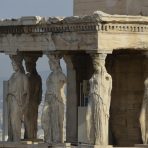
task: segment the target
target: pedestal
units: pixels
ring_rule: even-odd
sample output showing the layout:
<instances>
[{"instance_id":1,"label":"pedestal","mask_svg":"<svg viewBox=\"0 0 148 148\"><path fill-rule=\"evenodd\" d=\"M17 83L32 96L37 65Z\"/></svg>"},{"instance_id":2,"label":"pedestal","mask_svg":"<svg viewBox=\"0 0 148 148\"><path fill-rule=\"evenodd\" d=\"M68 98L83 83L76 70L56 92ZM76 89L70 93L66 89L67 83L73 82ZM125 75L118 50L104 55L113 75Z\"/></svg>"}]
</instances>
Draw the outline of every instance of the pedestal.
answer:
<instances>
[{"instance_id":1,"label":"pedestal","mask_svg":"<svg viewBox=\"0 0 148 148\"><path fill-rule=\"evenodd\" d=\"M148 144L135 144L135 147L141 148L139 147L143 148L141 147L147 147L148 148Z\"/></svg>"},{"instance_id":2,"label":"pedestal","mask_svg":"<svg viewBox=\"0 0 148 148\"><path fill-rule=\"evenodd\" d=\"M21 139L21 142L25 143L29 142L36 143L44 143L44 140L42 139Z\"/></svg>"},{"instance_id":3,"label":"pedestal","mask_svg":"<svg viewBox=\"0 0 148 148\"><path fill-rule=\"evenodd\" d=\"M0 142L0 148L48 148L49 144L45 143L41 143L35 142L31 143L33 142L30 141L26 142Z\"/></svg>"},{"instance_id":4,"label":"pedestal","mask_svg":"<svg viewBox=\"0 0 148 148\"><path fill-rule=\"evenodd\" d=\"M113 148L113 146L111 145L96 145L84 144L80 144L79 143L78 148Z\"/></svg>"},{"instance_id":5,"label":"pedestal","mask_svg":"<svg viewBox=\"0 0 148 148\"><path fill-rule=\"evenodd\" d=\"M48 147L50 148L71 148L71 144L69 143L60 143L58 144L53 144Z\"/></svg>"}]
</instances>

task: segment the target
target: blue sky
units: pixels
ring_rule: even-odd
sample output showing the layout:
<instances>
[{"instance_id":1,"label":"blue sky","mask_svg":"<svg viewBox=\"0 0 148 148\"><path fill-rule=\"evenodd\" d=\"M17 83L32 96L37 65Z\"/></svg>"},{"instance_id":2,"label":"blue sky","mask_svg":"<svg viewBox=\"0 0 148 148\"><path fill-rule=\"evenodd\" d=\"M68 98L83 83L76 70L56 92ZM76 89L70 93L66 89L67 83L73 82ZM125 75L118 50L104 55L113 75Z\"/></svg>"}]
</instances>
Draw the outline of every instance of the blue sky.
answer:
<instances>
[{"instance_id":1,"label":"blue sky","mask_svg":"<svg viewBox=\"0 0 148 148\"><path fill-rule=\"evenodd\" d=\"M11 18L18 18L22 16L72 16L73 14L73 0L0 0L0 19ZM1 54L0 55L0 77L5 77L3 76L9 77L12 73L11 62L7 55ZM48 70L49 66L48 65L48 61L46 57L44 56L38 60L37 67L38 71L44 71Z\"/></svg>"},{"instance_id":2,"label":"blue sky","mask_svg":"<svg viewBox=\"0 0 148 148\"><path fill-rule=\"evenodd\" d=\"M15 17L35 15L44 16L68 16L72 15L73 11L73 0L0 0L0 17L3 18L10 17Z\"/></svg>"}]
</instances>

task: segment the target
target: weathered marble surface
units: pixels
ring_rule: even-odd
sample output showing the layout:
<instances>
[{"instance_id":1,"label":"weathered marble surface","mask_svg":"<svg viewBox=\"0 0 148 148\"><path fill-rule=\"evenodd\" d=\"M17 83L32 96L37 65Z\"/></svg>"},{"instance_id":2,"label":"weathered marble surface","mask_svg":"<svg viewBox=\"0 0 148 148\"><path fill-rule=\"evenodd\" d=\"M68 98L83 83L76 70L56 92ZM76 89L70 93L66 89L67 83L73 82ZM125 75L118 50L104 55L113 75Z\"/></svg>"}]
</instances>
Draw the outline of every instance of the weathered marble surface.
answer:
<instances>
[{"instance_id":1,"label":"weathered marble surface","mask_svg":"<svg viewBox=\"0 0 148 148\"><path fill-rule=\"evenodd\" d=\"M140 123L141 131L143 143L146 144L148 144L148 78L147 78L144 83L145 87L144 98L143 96L143 101L141 109L140 118L139 117Z\"/></svg>"},{"instance_id":2,"label":"weathered marble surface","mask_svg":"<svg viewBox=\"0 0 148 148\"><path fill-rule=\"evenodd\" d=\"M83 50L92 51L96 51L99 53L105 52L106 53L110 53L114 50L125 49L133 49L148 50L148 45L147 41L148 29L147 25L148 23L148 17L144 16L113 15L107 14L103 12L99 11L95 11L93 14L85 16L60 17L48 17L48 18L36 16L28 17L23 17L19 19L6 19L0 21L0 51L7 53L16 53L18 49L18 51L41 51L46 52L58 50L63 51L63 50L70 51L78 51ZM106 45L106 39L109 42Z\"/></svg>"},{"instance_id":3,"label":"weathered marble surface","mask_svg":"<svg viewBox=\"0 0 148 148\"><path fill-rule=\"evenodd\" d=\"M63 143L59 144L53 144L48 147L55 148L72 148L71 144L69 143Z\"/></svg>"},{"instance_id":4,"label":"weathered marble surface","mask_svg":"<svg viewBox=\"0 0 148 148\"><path fill-rule=\"evenodd\" d=\"M10 57L12 61L12 66L15 72L13 73L8 82L8 92L7 96L8 108L8 141L20 141L21 135L21 131L22 123L24 116L25 112L26 112L29 100L29 89L28 79L24 72L24 69L22 65L22 60L23 60L21 55L12 55L14 56L10 56Z\"/></svg>"},{"instance_id":5,"label":"weathered marble surface","mask_svg":"<svg viewBox=\"0 0 148 148\"><path fill-rule=\"evenodd\" d=\"M118 21L122 22L122 21L126 22L130 21L131 22L141 22L143 21L144 23L148 21L148 17L147 16L137 15L131 15L121 14L123 15L118 14L114 14L104 13L107 11L98 11L98 9L94 11L92 12L94 13L87 15L78 16L62 17L48 17L34 16L22 17L18 19L13 18L11 19L1 19L0 22L0 26L9 26L34 25L47 25L45 24L54 25L61 25L61 26L65 24L69 25L71 24L82 23L92 23L96 22L100 23L104 21L108 22L112 21L113 22L118 22ZM79 28L74 28L77 29ZM81 24L83 25L85 24Z\"/></svg>"},{"instance_id":6,"label":"weathered marble surface","mask_svg":"<svg viewBox=\"0 0 148 148\"><path fill-rule=\"evenodd\" d=\"M77 102L78 104L77 95L76 78L76 71L73 60L75 58L71 55L64 55L64 61L66 62L67 68L67 92L66 97L67 95L66 106L66 141L68 142L72 142L77 141ZM71 127L72 125L72 129Z\"/></svg>"},{"instance_id":7,"label":"weathered marble surface","mask_svg":"<svg viewBox=\"0 0 148 148\"><path fill-rule=\"evenodd\" d=\"M88 15L93 13L94 11L99 10L103 11L107 13L113 14L117 14L124 15L122 14L131 15L148 15L147 7L148 3L148 1L146 0L113 0L97 0L99 1L93 0L75 0L74 3L74 15Z\"/></svg>"},{"instance_id":8,"label":"weathered marble surface","mask_svg":"<svg viewBox=\"0 0 148 148\"><path fill-rule=\"evenodd\" d=\"M63 143L64 141L64 126L63 128L64 122L64 106L65 102L64 85L66 82L66 77L62 71L60 64L60 57L57 55L47 55L49 59L49 63L51 71L52 71L47 80L46 85L47 83L47 88L45 96L45 104L43 109L42 118L42 126L44 131L44 135L45 141L51 144L54 143Z\"/></svg>"},{"instance_id":9,"label":"weathered marble surface","mask_svg":"<svg viewBox=\"0 0 148 148\"><path fill-rule=\"evenodd\" d=\"M25 134L24 138L27 139L36 139L37 137L37 128L38 110L39 105L42 99L42 82L41 78L36 69L36 63L38 59L38 54L37 56L33 55L34 56L29 55L31 56L25 56L25 61L26 69L28 73L25 75L28 77L29 83L29 104L28 104L26 113L24 118Z\"/></svg>"},{"instance_id":10,"label":"weathered marble surface","mask_svg":"<svg viewBox=\"0 0 148 148\"><path fill-rule=\"evenodd\" d=\"M142 148L145 147L143 148L148 147L148 144L135 144L135 148L136 147Z\"/></svg>"},{"instance_id":11,"label":"weathered marble surface","mask_svg":"<svg viewBox=\"0 0 148 148\"><path fill-rule=\"evenodd\" d=\"M87 128L87 132L88 138L91 144L96 145L108 145L108 140L109 136L108 132L109 128L109 114L111 98L112 83L112 79L110 75L107 72L105 66L105 62L106 54L96 54L92 56L94 71L94 73L89 81L90 84L89 101L86 116Z\"/></svg>"},{"instance_id":12,"label":"weathered marble surface","mask_svg":"<svg viewBox=\"0 0 148 148\"><path fill-rule=\"evenodd\" d=\"M94 145L84 144L80 144L79 143L78 148L112 148L114 146L110 145Z\"/></svg>"},{"instance_id":13,"label":"weathered marble surface","mask_svg":"<svg viewBox=\"0 0 148 148\"><path fill-rule=\"evenodd\" d=\"M39 143L37 142L33 143L28 141L29 142L25 141L27 142L0 142L0 148L48 148L49 146L49 144L40 142Z\"/></svg>"}]
</instances>

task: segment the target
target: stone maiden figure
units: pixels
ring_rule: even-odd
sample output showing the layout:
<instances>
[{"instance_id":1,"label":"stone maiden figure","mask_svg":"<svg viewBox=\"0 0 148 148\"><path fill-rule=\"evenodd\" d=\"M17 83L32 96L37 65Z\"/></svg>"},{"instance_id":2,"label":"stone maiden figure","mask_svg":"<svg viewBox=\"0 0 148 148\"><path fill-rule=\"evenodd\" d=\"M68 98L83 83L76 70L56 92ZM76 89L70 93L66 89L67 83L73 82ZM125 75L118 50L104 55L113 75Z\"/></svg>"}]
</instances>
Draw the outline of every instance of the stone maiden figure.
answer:
<instances>
[{"instance_id":1,"label":"stone maiden figure","mask_svg":"<svg viewBox=\"0 0 148 148\"><path fill-rule=\"evenodd\" d=\"M107 73L105 66L105 61L106 55L104 54L97 54L93 56L92 56L94 71L94 73L89 82L90 84L89 101L86 115L87 127L87 135L90 143L94 145L108 145L108 131L109 115L111 96L112 84L112 80L111 76Z\"/></svg>"},{"instance_id":2,"label":"stone maiden figure","mask_svg":"<svg viewBox=\"0 0 148 148\"><path fill-rule=\"evenodd\" d=\"M140 123L142 138L142 140L144 144L148 144L148 106L147 108L148 102L148 78L147 78L144 83L145 87L144 95L142 105L139 119Z\"/></svg>"},{"instance_id":3,"label":"stone maiden figure","mask_svg":"<svg viewBox=\"0 0 148 148\"><path fill-rule=\"evenodd\" d=\"M24 57L25 61L26 69L28 73L25 75L28 77L29 81L29 102L27 110L25 116L24 121L25 131L24 138L27 139L36 139L37 137L37 126L38 112L38 108L40 103L42 99L42 82L41 78L36 69L36 61L38 60L38 56L32 55L28 56L26 56Z\"/></svg>"},{"instance_id":4,"label":"stone maiden figure","mask_svg":"<svg viewBox=\"0 0 148 148\"><path fill-rule=\"evenodd\" d=\"M12 61L12 66L15 72L13 73L8 82L8 92L7 96L8 110L8 141L13 141L15 142L20 141L21 137L21 131L22 123L24 116L25 113L27 109L29 98L29 90L28 79L26 75L25 74L24 69L22 65L22 60L23 60L22 56L18 54L19 55L14 55L10 56L10 57Z\"/></svg>"},{"instance_id":5,"label":"stone maiden figure","mask_svg":"<svg viewBox=\"0 0 148 148\"><path fill-rule=\"evenodd\" d=\"M51 144L58 143L63 143L64 141L64 127L63 129L64 121L64 111L65 101L64 86L66 82L66 77L62 71L62 69L60 65L60 57L57 55L48 55L50 68L52 72L51 73L48 78L46 83L47 87L46 93L45 96L45 104L43 109L42 118L42 126L44 131L44 135L45 141Z\"/></svg>"}]
</instances>

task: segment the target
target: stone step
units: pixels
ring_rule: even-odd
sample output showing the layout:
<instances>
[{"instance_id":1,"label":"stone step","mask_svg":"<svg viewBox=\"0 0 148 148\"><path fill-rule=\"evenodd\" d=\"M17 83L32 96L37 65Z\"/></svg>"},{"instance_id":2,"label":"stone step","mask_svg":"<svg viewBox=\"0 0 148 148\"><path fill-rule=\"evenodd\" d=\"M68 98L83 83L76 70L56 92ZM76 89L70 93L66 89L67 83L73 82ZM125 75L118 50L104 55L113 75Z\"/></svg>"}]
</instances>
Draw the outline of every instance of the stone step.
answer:
<instances>
[{"instance_id":1,"label":"stone step","mask_svg":"<svg viewBox=\"0 0 148 148\"><path fill-rule=\"evenodd\" d=\"M23 142L0 142L0 148L48 148L48 144L44 143L36 143L38 142L33 143L27 142L29 143Z\"/></svg>"},{"instance_id":2,"label":"stone step","mask_svg":"<svg viewBox=\"0 0 148 148\"><path fill-rule=\"evenodd\" d=\"M28 141L29 142L0 142L0 148L148 148L148 145L141 145L139 144L134 146L136 147L120 147L104 146L96 146L98 147L87 145L85 144L76 146L72 146L68 143L62 144L56 144L52 145L52 146L46 143L40 142L36 142L32 143Z\"/></svg>"}]
</instances>

